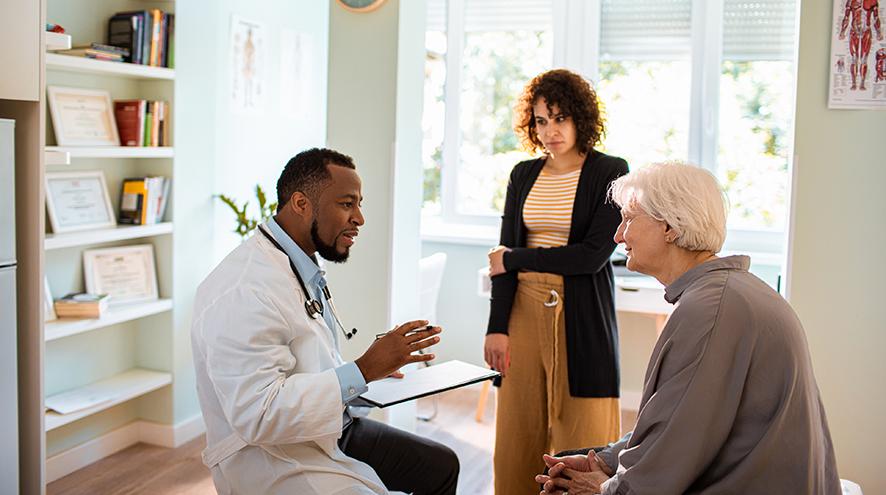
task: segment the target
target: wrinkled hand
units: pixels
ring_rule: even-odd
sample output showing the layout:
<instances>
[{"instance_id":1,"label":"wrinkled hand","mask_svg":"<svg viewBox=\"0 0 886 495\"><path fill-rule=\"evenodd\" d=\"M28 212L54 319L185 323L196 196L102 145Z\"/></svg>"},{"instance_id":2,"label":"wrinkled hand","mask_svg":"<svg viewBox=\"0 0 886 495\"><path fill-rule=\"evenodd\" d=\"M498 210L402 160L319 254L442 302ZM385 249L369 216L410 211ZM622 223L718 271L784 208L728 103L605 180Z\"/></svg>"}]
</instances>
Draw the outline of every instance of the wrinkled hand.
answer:
<instances>
[{"instance_id":1,"label":"wrinkled hand","mask_svg":"<svg viewBox=\"0 0 886 495\"><path fill-rule=\"evenodd\" d=\"M571 495L598 494L602 492L602 484L611 477L612 471L593 451L586 456L582 455L567 456L559 458L545 455L544 460L549 469L548 475L537 475L535 481L543 485L542 494L562 494L567 493Z\"/></svg>"},{"instance_id":2,"label":"wrinkled hand","mask_svg":"<svg viewBox=\"0 0 886 495\"><path fill-rule=\"evenodd\" d=\"M355 362L367 383L395 374L404 364L429 361L435 358L434 354L412 354L418 351L429 347L439 342L440 337L434 336L443 330L439 327L421 328L429 325L427 320L415 320L404 324L392 330L382 337L374 341L363 355L355 360Z\"/></svg>"},{"instance_id":3,"label":"wrinkled hand","mask_svg":"<svg viewBox=\"0 0 886 495\"><path fill-rule=\"evenodd\" d=\"M511 248L500 245L491 249L488 254L489 264L489 275L491 277L503 274L507 271L504 266L503 257L504 253L511 251Z\"/></svg>"},{"instance_id":4,"label":"wrinkled hand","mask_svg":"<svg viewBox=\"0 0 886 495\"><path fill-rule=\"evenodd\" d=\"M484 352L484 358L487 364L493 369L501 373L504 378L510 365L509 340L508 334L489 334L485 337Z\"/></svg>"}]
</instances>

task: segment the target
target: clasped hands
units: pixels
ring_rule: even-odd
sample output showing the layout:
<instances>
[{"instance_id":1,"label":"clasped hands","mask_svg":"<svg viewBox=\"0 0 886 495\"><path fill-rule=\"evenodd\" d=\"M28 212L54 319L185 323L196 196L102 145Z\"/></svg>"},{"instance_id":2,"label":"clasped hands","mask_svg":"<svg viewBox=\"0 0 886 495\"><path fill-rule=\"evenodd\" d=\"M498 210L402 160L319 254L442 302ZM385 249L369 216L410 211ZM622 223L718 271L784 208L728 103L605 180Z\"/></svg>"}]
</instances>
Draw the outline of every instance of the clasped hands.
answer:
<instances>
[{"instance_id":1,"label":"clasped hands","mask_svg":"<svg viewBox=\"0 0 886 495\"><path fill-rule=\"evenodd\" d=\"M503 258L504 254L512 250L504 245L500 245L493 248L488 252L489 266L489 277L500 275L506 273Z\"/></svg>"},{"instance_id":2,"label":"clasped hands","mask_svg":"<svg viewBox=\"0 0 886 495\"><path fill-rule=\"evenodd\" d=\"M559 457L555 457L548 455L543 456L545 463L548 467L548 475L540 474L535 477L535 481L544 486L540 494L574 495L597 494L602 493L602 486L615 472L592 450L586 455L575 455Z\"/></svg>"}]
</instances>

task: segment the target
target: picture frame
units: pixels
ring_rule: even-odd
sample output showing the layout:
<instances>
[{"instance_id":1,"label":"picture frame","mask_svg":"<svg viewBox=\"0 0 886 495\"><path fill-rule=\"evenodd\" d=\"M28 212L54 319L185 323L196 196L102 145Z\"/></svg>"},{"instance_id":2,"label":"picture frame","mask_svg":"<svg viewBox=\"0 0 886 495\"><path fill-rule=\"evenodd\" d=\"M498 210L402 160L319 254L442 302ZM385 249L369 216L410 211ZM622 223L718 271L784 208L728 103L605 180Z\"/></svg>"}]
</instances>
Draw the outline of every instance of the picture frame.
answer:
<instances>
[{"instance_id":1,"label":"picture frame","mask_svg":"<svg viewBox=\"0 0 886 495\"><path fill-rule=\"evenodd\" d=\"M120 146L119 136L114 114L114 108L109 92L102 90L55 86L48 86L47 91L51 118L57 144L61 146Z\"/></svg>"},{"instance_id":2,"label":"picture frame","mask_svg":"<svg viewBox=\"0 0 886 495\"><path fill-rule=\"evenodd\" d=\"M86 292L92 294L109 294L111 304L143 302L159 299L153 244L144 244L87 250L83 251L84 273Z\"/></svg>"},{"instance_id":3,"label":"picture frame","mask_svg":"<svg viewBox=\"0 0 886 495\"><path fill-rule=\"evenodd\" d=\"M54 309L54 302L52 294L50 288L48 277L44 275L44 293L43 297L44 319L45 322L53 321L57 319L57 316Z\"/></svg>"},{"instance_id":4,"label":"picture frame","mask_svg":"<svg viewBox=\"0 0 886 495\"><path fill-rule=\"evenodd\" d=\"M113 227L117 225L116 217L111 203L106 181L102 171L82 171L78 172L49 172L45 173L46 209L53 234L101 228Z\"/></svg>"}]
</instances>

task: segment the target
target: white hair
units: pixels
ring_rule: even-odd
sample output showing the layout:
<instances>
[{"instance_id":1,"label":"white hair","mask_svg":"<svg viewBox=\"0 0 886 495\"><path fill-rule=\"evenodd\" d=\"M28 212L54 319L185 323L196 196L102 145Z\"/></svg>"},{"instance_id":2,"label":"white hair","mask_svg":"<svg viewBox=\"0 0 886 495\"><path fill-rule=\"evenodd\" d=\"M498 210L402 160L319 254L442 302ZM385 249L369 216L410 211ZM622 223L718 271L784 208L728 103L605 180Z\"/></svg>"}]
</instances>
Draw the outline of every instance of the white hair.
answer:
<instances>
[{"instance_id":1,"label":"white hair","mask_svg":"<svg viewBox=\"0 0 886 495\"><path fill-rule=\"evenodd\" d=\"M674 245L692 251L708 251L715 253L720 251L725 240L728 200L717 180L709 171L687 163L677 162L664 162L649 165L621 177L610 185L610 196L616 204L629 211L639 210L657 220L667 223L676 234Z\"/></svg>"}]
</instances>

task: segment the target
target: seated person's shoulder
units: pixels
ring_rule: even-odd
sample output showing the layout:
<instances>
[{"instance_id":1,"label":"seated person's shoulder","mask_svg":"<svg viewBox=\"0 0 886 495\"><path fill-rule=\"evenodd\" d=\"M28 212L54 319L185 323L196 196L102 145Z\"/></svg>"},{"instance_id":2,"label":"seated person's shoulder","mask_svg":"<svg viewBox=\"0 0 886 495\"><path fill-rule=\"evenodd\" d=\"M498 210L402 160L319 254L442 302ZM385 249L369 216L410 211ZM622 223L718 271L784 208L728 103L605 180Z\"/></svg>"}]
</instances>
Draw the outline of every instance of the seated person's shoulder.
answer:
<instances>
[{"instance_id":1,"label":"seated person's shoulder","mask_svg":"<svg viewBox=\"0 0 886 495\"><path fill-rule=\"evenodd\" d=\"M278 275L282 273L289 273L288 269L281 270L280 263L272 257L271 253L259 244L260 240L254 237L244 242L225 257L198 287L196 298L198 304L206 305L225 297L230 297L247 292L268 293L280 287L273 287L286 282L285 278Z\"/></svg>"}]
</instances>

